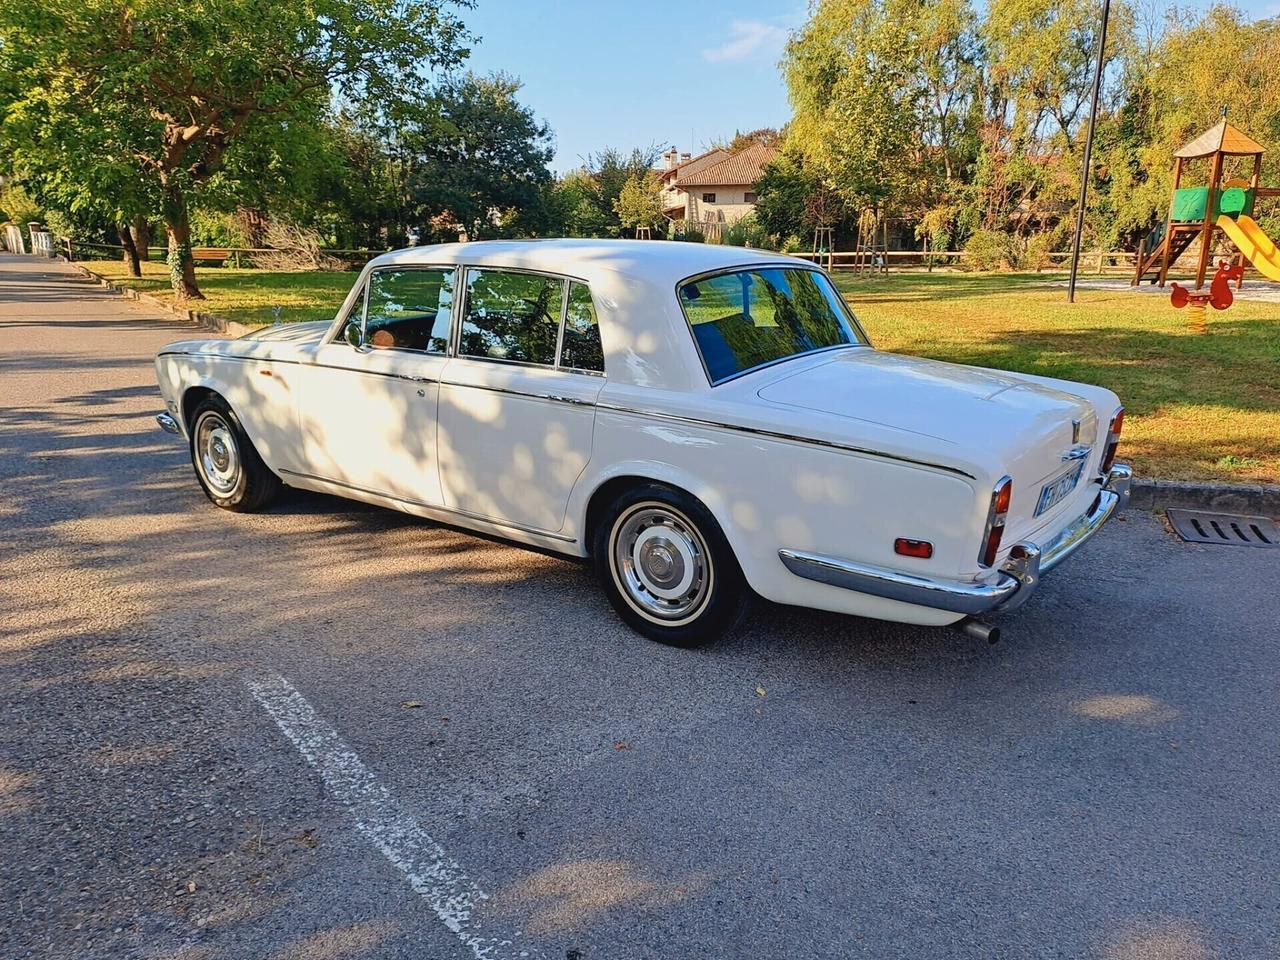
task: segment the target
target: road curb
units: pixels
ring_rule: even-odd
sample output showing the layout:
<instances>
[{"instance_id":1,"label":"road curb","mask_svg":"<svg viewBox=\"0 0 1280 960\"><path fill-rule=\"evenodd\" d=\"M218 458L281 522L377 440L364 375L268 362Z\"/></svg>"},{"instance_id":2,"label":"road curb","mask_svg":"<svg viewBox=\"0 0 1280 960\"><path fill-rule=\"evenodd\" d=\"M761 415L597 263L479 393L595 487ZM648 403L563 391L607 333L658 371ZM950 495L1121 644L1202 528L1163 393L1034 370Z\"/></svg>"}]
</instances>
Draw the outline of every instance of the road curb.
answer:
<instances>
[{"instance_id":1,"label":"road curb","mask_svg":"<svg viewBox=\"0 0 1280 960\"><path fill-rule=\"evenodd\" d=\"M126 298L144 303L205 329L225 335L232 338L239 337L259 329L266 325L251 325L245 324L202 311L181 308L163 299L119 285L101 276L79 263L74 263L70 265L99 285Z\"/></svg>"},{"instance_id":2,"label":"road curb","mask_svg":"<svg viewBox=\"0 0 1280 960\"><path fill-rule=\"evenodd\" d=\"M1177 508L1273 517L1280 517L1280 485L1257 484L1251 485L1147 479L1134 478L1131 488L1131 505L1145 510Z\"/></svg>"}]
</instances>

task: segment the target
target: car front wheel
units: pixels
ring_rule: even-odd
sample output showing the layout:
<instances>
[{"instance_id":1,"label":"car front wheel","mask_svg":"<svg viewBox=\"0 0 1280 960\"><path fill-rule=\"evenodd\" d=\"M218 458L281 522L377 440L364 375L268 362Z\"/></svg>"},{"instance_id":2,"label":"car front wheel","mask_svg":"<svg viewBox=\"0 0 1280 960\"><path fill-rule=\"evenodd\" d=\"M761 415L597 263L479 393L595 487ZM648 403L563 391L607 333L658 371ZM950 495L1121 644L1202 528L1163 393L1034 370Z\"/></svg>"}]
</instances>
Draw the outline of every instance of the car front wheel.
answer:
<instances>
[{"instance_id":1,"label":"car front wheel","mask_svg":"<svg viewBox=\"0 0 1280 960\"><path fill-rule=\"evenodd\" d=\"M209 396L198 405L192 415L190 430L191 456L196 475L206 495L217 506L235 512L252 512L262 507L277 495L282 485L280 480L263 462L233 411L219 396Z\"/></svg>"},{"instance_id":2,"label":"car front wheel","mask_svg":"<svg viewBox=\"0 0 1280 960\"><path fill-rule=\"evenodd\" d=\"M736 627L746 615L751 594L730 547L713 516L699 501L681 491L653 483L624 492L612 503L594 533L593 556L597 574L615 610L634 630L658 642L685 647L706 644Z\"/></svg>"}]
</instances>

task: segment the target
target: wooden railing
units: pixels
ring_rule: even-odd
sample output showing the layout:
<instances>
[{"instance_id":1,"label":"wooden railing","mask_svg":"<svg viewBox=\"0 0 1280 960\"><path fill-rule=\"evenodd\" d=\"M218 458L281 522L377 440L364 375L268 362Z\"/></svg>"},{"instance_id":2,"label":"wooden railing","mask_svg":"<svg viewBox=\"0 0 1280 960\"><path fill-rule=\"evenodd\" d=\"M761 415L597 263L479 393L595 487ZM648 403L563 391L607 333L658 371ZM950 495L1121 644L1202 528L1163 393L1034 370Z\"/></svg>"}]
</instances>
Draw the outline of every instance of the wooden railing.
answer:
<instances>
[{"instance_id":1,"label":"wooden railing","mask_svg":"<svg viewBox=\"0 0 1280 960\"><path fill-rule=\"evenodd\" d=\"M236 268L252 266L254 255L281 253L278 248L257 248L192 246L192 259L197 262L229 264ZM120 245L77 241L60 236L57 240L58 252L69 260L82 259L121 259L125 249ZM361 250L337 248L321 248L320 253L343 261L350 266L360 266L387 250ZM168 252L165 247L148 247L148 259L164 262Z\"/></svg>"}]
</instances>

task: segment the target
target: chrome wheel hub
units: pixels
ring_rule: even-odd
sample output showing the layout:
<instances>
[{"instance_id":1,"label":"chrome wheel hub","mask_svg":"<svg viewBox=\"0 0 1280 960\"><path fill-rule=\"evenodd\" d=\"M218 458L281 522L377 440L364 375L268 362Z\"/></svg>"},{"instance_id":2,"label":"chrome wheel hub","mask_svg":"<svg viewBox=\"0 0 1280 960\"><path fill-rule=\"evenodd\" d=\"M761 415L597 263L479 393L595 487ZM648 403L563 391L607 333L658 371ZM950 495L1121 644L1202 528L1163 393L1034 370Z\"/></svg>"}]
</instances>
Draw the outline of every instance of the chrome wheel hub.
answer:
<instances>
[{"instance_id":1,"label":"chrome wheel hub","mask_svg":"<svg viewBox=\"0 0 1280 960\"><path fill-rule=\"evenodd\" d=\"M231 493L239 483L240 467L239 454L234 434L225 420L218 413L208 412L201 416L197 423L194 436L194 442L197 464L204 480L215 492L225 495Z\"/></svg>"},{"instance_id":2,"label":"chrome wheel hub","mask_svg":"<svg viewBox=\"0 0 1280 960\"><path fill-rule=\"evenodd\" d=\"M710 595L712 572L710 555L702 536L687 518L666 504L642 503L631 508L615 522L611 548L611 563L616 582L631 605L650 620L673 626L691 620L701 611Z\"/></svg>"}]
</instances>

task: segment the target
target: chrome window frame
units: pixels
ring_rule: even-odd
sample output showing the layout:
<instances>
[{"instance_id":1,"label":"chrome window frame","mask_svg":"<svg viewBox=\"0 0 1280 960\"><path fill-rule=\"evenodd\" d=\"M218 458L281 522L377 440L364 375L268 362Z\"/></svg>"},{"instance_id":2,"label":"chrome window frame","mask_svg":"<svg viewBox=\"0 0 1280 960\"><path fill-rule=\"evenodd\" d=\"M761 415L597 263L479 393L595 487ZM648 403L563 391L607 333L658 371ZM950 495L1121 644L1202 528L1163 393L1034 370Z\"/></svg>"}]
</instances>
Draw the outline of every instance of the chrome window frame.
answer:
<instances>
[{"instance_id":1,"label":"chrome window frame","mask_svg":"<svg viewBox=\"0 0 1280 960\"><path fill-rule=\"evenodd\" d=\"M854 348L874 348L869 337L854 313L838 290L828 272L817 265L793 261L766 261L761 263L741 265L705 271L685 277L676 282L673 289L677 307L685 321L693 350L698 358L709 386L713 388L759 370L795 359L833 351ZM693 329L693 325L680 297L680 290L684 285L724 275L760 271L770 269L785 269L802 270L818 274L829 284L848 321L864 342L837 344L787 355L739 371L726 377L714 379L711 375Z\"/></svg>"},{"instance_id":2,"label":"chrome window frame","mask_svg":"<svg viewBox=\"0 0 1280 960\"><path fill-rule=\"evenodd\" d=\"M457 318L457 279L461 272L459 264L416 264L389 264L372 268L364 278L364 285L366 290L364 315L361 322L362 342L366 336L369 305L368 296L374 276L379 273L402 272L439 271L453 274L455 279L454 302L450 305L449 324L445 339L445 347L444 351L420 350L400 346L376 347L366 344L371 349L380 352L394 351L412 355L448 358L452 356L453 329Z\"/></svg>"},{"instance_id":3,"label":"chrome window frame","mask_svg":"<svg viewBox=\"0 0 1280 960\"><path fill-rule=\"evenodd\" d=\"M450 345L450 356L462 360L484 362L600 377L606 377L606 372L564 366L561 361L570 285L577 282L586 289L599 323L599 314L596 310L590 283L574 275L521 267L494 266L474 264L459 265L462 273L461 296L456 298L454 324ZM461 330L466 317L470 291L470 277L473 272L482 273L486 271L493 273L521 274L556 280L562 284L556 342L555 355L551 363L545 363L466 354L461 353Z\"/></svg>"},{"instance_id":4,"label":"chrome window frame","mask_svg":"<svg viewBox=\"0 0 1280 960\"><path fill-rule=\"evenodd\" d=\"M596 307L590 285L584 281L569 279L565 286L565 292L561 318L560 333L557 345L556 369L585 375L602 377L606 376L604 370L597 371L579 367L564 366L562 351L564 336L567 325L567 314L570 288L572 284L576 283L583 287L591 304L598 336L600 327L599 318L600 314ZM603 340L601 337L601 359L604 364L603 345Z\"/></svg>"}]
</instances>

